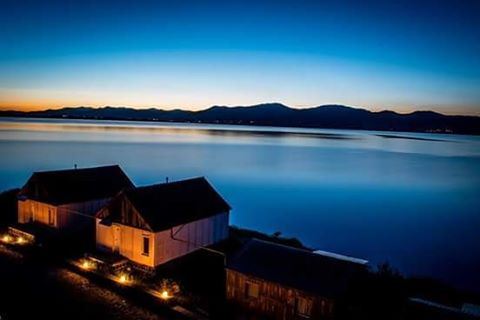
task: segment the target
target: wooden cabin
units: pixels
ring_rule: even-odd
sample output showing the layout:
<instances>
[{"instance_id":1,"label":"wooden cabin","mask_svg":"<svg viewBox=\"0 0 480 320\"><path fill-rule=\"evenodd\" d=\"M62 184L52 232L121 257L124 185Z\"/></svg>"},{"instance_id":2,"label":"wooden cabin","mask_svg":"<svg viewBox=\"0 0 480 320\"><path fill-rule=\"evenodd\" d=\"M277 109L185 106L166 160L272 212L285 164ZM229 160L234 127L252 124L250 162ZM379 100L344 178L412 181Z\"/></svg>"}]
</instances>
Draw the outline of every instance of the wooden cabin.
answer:
<instances>
[{"instance_id":1,"label":"wooden cabin","mask_svg":"<svg viewBox=\"0 0 480 320\"><path fill-rule=\"evenodd\" d=\"M107 205L97 213L96 232L97 249L117 253L138 264L152 268L205 246L211 245L228 237L229 213L231 208L227 203L214 189L204 177L129 189L122 192Z\"/></svg>"},{"instance_id":2,"label":"wooden cabin","mask_svg":"<svg viewBox=\"0 0 480 320\"><path fill-rule=\"evenodd\" d=\"M93 233L95 226L95 213L124 188L130 188L134 185L118 165L89 168L38 172L33 173L18 195L18 223L22 224L33 223L57 229L63 229L76 230L89 227Z\"/></svg>"},{"instance_id":3,"label":"wooden cabin","mask_svg":"<svg viewBox=\"0 0 480 320\"><path fill-rule=\"evenodd\" d=\"M294 319L332 319L334 312L336 299L346 290L349 282L355 274L366 270L367 261L321 252L313 252L261 240L251 239L227 261L227 299L233 303L267 318L287 320Z\"/></svg>"}]
</instances>

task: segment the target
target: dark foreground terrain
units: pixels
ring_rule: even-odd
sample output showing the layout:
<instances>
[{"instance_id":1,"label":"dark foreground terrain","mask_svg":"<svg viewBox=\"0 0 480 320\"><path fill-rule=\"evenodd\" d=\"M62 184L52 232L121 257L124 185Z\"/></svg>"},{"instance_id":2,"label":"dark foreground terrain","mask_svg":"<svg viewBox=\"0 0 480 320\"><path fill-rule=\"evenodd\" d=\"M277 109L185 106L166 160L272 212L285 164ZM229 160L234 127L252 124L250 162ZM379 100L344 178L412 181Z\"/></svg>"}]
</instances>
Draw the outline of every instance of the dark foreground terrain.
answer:
<instances>
[{"instance_id":1,"label":"dark foreground terrain","mask_svg":"<svg viewBox=\"0 0 480 320\"><path fill-rule=\"evenodd\" d=\"M158 301L150 301L125 289L86 276L67 266L63 255L57 255L44 247L17 247L13 249L0 243L0 319L129 319L178 319L180 315L158 304ZM432 279L417 279L404 277L386 263L353 283L350 289L339 302L335 319L396 319L400 320L415 319L479 319L479 317L469 316L456 311L435 308L410 302L411 297L435 302L457 310L465 303L480 305L480 297L476 294L459 291L447 285ZM185 286L183 294L190 297L194 304L209 310L212 319L254 319L258 318L226 305L223 294L225 291L222 265L215 254L215 259L199 252L162 267L162 275L177 279ZM284 244L295 247L304 247L298 239L288 239L275 235L267 235L254 231L232 227L230 233L232 239L225 248L214 248L218 250L227 250L243 239L254 237ZM11 205L15 199L15 190L0 194L0 232L15 218L15 206Z\"/></svg>"},{"instance_id":2,"label":"dark foreground terrain","mask_svg":"<svg viewBox=\"0 0 480 320\"><path fill-rule=\"evenodd\" d=\"M85 277L66 268L49 265L39 257L32 258L0 245L0 316L2 320L25 319L155 319L172 319L170 316L166 317L160 316L158 311L142 307L131 302L112 290L94 283Z\"/></svg>"}]
</instances>

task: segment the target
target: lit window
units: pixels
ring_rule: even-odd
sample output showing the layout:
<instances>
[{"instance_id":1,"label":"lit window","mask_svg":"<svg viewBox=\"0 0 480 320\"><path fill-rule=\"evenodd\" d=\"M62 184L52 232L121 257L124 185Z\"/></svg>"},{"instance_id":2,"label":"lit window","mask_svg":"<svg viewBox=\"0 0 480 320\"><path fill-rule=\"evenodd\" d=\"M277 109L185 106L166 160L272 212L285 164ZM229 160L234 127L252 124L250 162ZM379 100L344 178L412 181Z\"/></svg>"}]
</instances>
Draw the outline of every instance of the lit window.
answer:
<instances>
[{"instance_id":1,"label":"lit window","mask_svg":"<svg viewBox=\"0 0 480 320\"><path fill-rule=\"evenodd\" d=\"M146 256L149 256L149 238L147 237L143 237L143 250L142 254Z\"/></svg>"},{"instance_id":2,"label":"lit window","mask_svg":"<svg viewBox=\"0 0 480 320\"><path fill-rule=\"evenodd\" d=\"M298 315L309 318L311 315L312 304L311 300L305 298L299 297L296 300L296 311Z\"/></svg>"},{"instance_id":3,"label":"lit window","mask_svg":"<svg viewBox=\"0 0 480 320\"><path fill-rule=\"evenodd\" d=\"M259 294L259 285L256 283L246 282L245 285L245 291L247 298L258 298Z\"/></svg>"}]
</instances>

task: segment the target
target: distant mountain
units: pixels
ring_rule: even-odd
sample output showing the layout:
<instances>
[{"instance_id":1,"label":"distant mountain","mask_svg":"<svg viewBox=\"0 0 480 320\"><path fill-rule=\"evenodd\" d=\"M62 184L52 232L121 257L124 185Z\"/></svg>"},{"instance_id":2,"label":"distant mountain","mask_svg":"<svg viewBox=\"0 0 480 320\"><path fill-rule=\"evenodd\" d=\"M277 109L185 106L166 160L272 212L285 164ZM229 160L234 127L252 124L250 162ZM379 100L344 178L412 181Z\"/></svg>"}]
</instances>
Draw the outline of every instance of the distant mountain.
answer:
<instances>
[{"instance_id":1,"label":"distant mountain","mask_svg":"<svg viewBox=\"0 0 480 320\"><path fill-rule=\"evenodd\" d=\"M429 132L468 134L480 134L480 117L472 116L451 116L429 111L418 111L407 114L401 114L391 111L372 112L367 110L339 105L325 105L311 108L301 109L291 108L279 103L270 103L251 106L239 106L235 107L215 106L199 111L148 109L139 109L120 107L105 107L101 108L79 107L27 112L13 111L0 111L0 117L68 118L81 119L126 120L147 121L180 122L230 124L270 126L280 126L314 128L350 129L369 130L392 131Z\"/></svg>"}]
</instances>

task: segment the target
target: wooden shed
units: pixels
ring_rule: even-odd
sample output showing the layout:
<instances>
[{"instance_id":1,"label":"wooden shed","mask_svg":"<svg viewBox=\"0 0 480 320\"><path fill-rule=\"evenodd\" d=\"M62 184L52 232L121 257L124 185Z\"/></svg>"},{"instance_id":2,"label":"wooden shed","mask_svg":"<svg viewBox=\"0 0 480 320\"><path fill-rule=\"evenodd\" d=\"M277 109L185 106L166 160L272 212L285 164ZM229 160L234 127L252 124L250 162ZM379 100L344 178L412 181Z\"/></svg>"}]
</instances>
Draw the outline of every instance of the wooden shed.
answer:
<instances>
[{"instance_id":1,"label":"wooden shed","mask_svg":"<svg viewBox=\"0 0 480 320\"><path fill-rule=\"evenodd\" d=\"M129 189L122 192L107 205L97 213L96 232L97 249L118 253L136 263L149 267L155 267L166 262L189 253L201 247L211 245L228 237L228 231L230 207L204 177Z\"/></svg>"},{"instance_id":2,"label":"wooden shed","mask_svg":"<svg viewBox=\"0 0 480 320\"><path fill-rule=\"evenodd\" d=\"M18 195L18 223L22 224L29 223L36 223L58 229L67 229L71 230L89 228L94 231L94 214L124 188L130 188L134 185L118 165L89 168L38 172L33 173Z\"/></svg>"},{"instance_id":3,"label":"wooden shed","mask_svg":"<svg viewBox=\"0 0 480 320\"><path fill-rule=\"evenodd\" d=\"M269 318L286 320L293 319L329 319L333 317L336 299L344 292L353 276L366 270L367 261L321 252L314 252L251 238L235 255L227 261L227 299L236 304Z\"/></svg>"}]
</instances>

